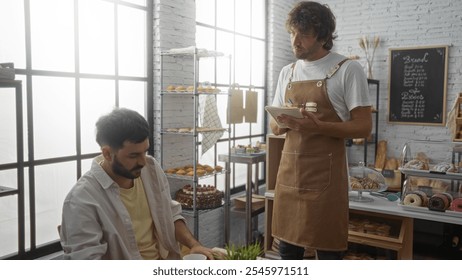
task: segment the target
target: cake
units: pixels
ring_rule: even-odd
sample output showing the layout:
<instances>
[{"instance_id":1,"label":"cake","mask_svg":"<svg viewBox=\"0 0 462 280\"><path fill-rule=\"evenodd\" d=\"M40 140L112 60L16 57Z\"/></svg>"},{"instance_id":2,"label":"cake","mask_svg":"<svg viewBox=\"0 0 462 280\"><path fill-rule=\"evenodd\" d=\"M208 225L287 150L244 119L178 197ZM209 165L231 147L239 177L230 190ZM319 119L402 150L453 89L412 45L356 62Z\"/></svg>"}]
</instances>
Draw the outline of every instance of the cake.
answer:
<instances>
[{"instance_id":1,"label":"cake","mask_svg":"<svg viewBox=\"0 0 462 280\"><path fill-rule=\"evenodd\" d=\"M222 191L217 190L215 186L207 185L202 185L198 184L196 188L196 209L206 209L215 208L221 206L224 195ZM192 186L188 184L176 192L175 196L175 200L179 202L184 208L193 208L193 198L194 190Z\"/></svg>"}]
</instances>

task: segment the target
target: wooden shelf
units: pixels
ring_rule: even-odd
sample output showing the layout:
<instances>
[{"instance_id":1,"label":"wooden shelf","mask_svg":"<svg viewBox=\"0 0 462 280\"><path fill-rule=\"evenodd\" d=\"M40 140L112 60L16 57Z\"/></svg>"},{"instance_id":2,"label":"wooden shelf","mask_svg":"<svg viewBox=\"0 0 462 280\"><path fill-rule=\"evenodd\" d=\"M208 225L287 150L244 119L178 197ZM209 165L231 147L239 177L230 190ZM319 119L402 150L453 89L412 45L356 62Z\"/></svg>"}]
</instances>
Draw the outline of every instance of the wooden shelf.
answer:
<instances>
[{"instance_id":1,"label":"wooden shelf","mask_svg":"<svg viewBox=\"0 0 462 280\"><path fill-rule=\"evenodd\" d=\"M350 221L353 219L363 219L369 221L378 221L391 227L389 235L387 236L349 230L348 242L354 243L391 250L396 251L397 253L397 259L412 259L413 253L413 222L412 218L396 216L350 209Z\"/></svg>"}]
</instances>

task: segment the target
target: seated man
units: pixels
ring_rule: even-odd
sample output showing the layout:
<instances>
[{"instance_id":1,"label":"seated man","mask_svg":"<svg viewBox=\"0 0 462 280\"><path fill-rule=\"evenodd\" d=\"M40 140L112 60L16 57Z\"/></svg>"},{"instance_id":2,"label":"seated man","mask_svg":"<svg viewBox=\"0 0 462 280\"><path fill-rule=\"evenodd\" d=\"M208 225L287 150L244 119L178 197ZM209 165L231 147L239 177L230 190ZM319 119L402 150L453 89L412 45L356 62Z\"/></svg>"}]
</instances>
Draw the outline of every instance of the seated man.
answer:
<instances>
[{"instance_id":1,"label":"seated man","mask_svg":"<svg viewBox=\"0 0 462 280\"><path fill-rule=\"evenodd\" d=\"M187 227L181 214L181 207L179 203L171 199L169 183L158 162L152 157L146 154L149 147L149 129L147 121L138 113L127 109L116 109L107 115L100 118L96 124L96 141L100 145L102 154L94 159L90 170L82 176L68 194L64 202L60 235L65 259L180 259L180 251L178 242L189 248L191 253L204 253L209 259L213 259L211 250L202 246L193 236Z\"/></svg>"}]
</instances>

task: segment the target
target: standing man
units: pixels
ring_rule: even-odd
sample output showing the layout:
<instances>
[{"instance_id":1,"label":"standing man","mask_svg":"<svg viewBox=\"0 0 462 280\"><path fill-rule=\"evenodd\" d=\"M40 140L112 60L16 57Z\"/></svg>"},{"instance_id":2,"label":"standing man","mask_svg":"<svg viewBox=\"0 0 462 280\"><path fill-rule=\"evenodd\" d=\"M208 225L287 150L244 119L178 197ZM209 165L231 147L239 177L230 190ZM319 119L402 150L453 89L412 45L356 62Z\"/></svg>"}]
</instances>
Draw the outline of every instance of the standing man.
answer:
<instances>
[{"instance_id":1,"label":"standing man","mask_svg":"<svg viewBox=\"0 0 462 280\"><path fill-rule=\"evenodd\" d=\"M146 154L149 147L149 127L147 121L137 112L126 109L116 109L96 122L96 141L100 145L102 154L93 160L91 170L82 176L68 194L64 202L60 235L65 259L180 259L179 243L189 248L192 253L204 253L209 259L213 259L211 250L202 246L193 236L187 227L181 214L181 204L171 199L168 180L157 161Z\"/></svg>"},{"instance_id":2,"label":"standing man","mask_svg":"<svg viewBox=\"0 0 462 280\"><path fill-rule=\"evenodd\" d=\"M297 61L284 67L280 74L272 106L298 106L305 118L299 119L284 115L278 117L278 122L285 124L289 128L280 128L273 118L270 123L273 133L277 135L287 133L277 177L274 202L272 235L280 240L280 254L283 259L302 259L305 246L316 250L318 259L341 259L347 247L348 229L348 174L344 139L349 138L364 138L369 135L372 127L371 112L367 79L360 64L331 51L335 37L334 33L336 25L334 15L328 7L312 1L304 1L298 3L291 11L286 22L286 27L290 35L292 47Z\"/></svg>"}]
</instances>

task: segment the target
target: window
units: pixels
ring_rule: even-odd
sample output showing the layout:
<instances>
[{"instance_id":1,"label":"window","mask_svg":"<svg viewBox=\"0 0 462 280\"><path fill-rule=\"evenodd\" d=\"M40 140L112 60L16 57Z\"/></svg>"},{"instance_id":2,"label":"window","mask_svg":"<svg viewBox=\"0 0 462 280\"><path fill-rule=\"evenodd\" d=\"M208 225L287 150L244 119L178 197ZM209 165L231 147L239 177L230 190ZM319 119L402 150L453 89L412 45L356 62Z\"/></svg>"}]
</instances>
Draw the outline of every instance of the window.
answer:
<instances>
[{"instance_id":1,"label":"window","mask_svg":"<svg viewBox=\"0 0 462 280\"><path fill-rule=\"evenodd\" d=\"M95 141L94 128L96 120L114 107L127 107L138 111L148 119L152 120L152 90L152 67L149 62L152 58L152 1L140 0L1 0L0 5L0 62L14 62L16 70L16 79L23 82L24 127L26 137L24 147L25 163L26 223L26 253L31 257L38 254L45 244L55 243L58 239L57 225L61 224L61 209L64 198L79 177L89 169L93 157L100 153ZM0 242L0 258L18 254L18 218L15 211L17 203L14 197L1 197L0 212L7 215L0 215L0 239L12 242ZM17 175L8 163L15 153L3 153L3 149L15 151L16 145L3 146L0 155L0 185L13 185ZM14 124L0 121L0 132L7 132L6 143L14 143ZM2 94L7 89L0 89L0 104L14 104L9 94Z\"/></svg>"},{"instance_id":2,"label":"window","mask_svg":"<svg viewBox=\"0 0 462 280\"><path fill-rule=\"evenodd\" d=\"M265 26L265 14L266 0L231 0L227 1L211 0L196 0L196 44L198 48L204 48L221 52L232 55L231 81L245 92L250 89L258 92L258 117L256 123L243 123L233 125L231 138L233 145L243 145L254 144L258 141L264 141L265 137L264 130L265 78L266 33ZM215 64L208 62L207 67L199 67L199 81L210 81L218 87L226 87L229 79L228 68L217 60ZM246 166L237 164L233 168L233 186L245 184L246 176ZM227 153L225 145L218 145L218 152ZM218 108L226 108L225 99L221 105L219 99ZM265 168L258 168L263 172Z\"/></svg>"}]
</instances>

